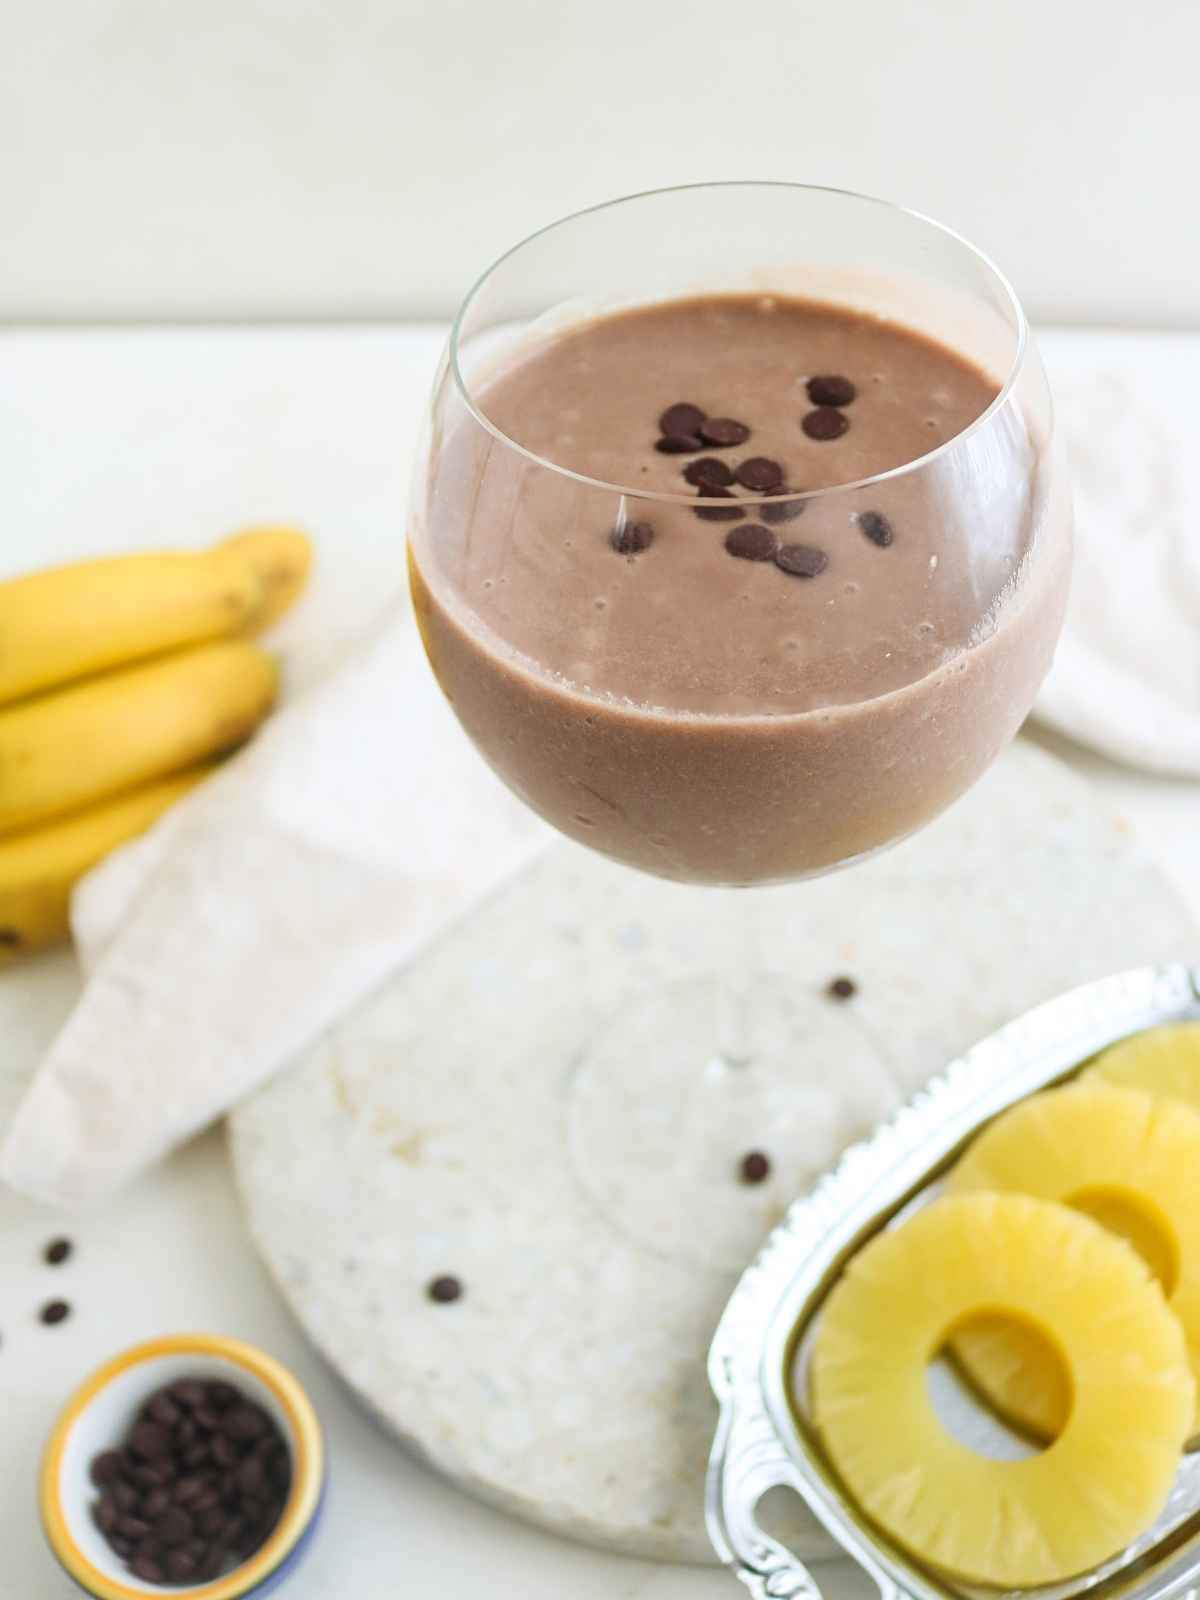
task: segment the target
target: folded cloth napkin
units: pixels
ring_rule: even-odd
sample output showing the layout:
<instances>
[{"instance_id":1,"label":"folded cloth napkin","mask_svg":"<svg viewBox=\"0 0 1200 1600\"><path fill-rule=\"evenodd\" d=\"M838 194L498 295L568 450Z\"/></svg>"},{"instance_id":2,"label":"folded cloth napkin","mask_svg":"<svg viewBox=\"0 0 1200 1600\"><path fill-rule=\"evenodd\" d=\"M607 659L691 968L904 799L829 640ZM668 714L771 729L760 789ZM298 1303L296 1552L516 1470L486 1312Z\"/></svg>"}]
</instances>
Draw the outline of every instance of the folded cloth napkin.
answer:
<instances>
[{"instance_id":1,"label":"folded cloth napkin","mask_svg":"<svg viewBox=\"0 0 1200 1600\"><path fill-rule=\"evenodd\" d=\"M1037 714L1044 722L1119 761L1163 773L1200 777L1200 473L1193 442L1200 368L1200 337L1094 334L1082 332L1051 334L1043 340L1059 415L1066 435L1076 504L1077 539L1070 609L1054 667L1039 698Z\"/></svg>"},{"instance_id":2,"label":"folded cloth napkin","mask_svg":"<svg viewBox=\"0 0 1200 1600\"><path fill-rule=\"evenodd\" d=\"M0 1177L32 1197L75 1207L97 1200L233 1105L388 974L539 851L549 831L490 774L461 733L432 679L411 617L397 615L333 675L277 714L243 753L180 803L147 835L121 849L83 882L73 908L76 939L88 982L21 1104L0 1151Z\"/></svg>"}]
</instances>

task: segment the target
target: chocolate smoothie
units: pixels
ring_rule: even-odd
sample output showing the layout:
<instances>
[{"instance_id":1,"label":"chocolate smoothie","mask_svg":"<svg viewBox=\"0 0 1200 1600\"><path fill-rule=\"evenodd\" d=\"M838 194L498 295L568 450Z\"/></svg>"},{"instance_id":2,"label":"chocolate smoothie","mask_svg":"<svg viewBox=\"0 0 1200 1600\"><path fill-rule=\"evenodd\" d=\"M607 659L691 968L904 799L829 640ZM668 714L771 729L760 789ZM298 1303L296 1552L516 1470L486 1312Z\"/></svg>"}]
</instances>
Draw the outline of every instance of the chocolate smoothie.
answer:
<instances>
[{"instance_id":1,"label":"chocolate smoothie","mask_svg":"<svg viewBox=\"0 0 1200 1600\"><path fill-rule=\"evenodd\" d=\"M586 322L528 344L473 395L478 417L459 401L433 443L427 494L414 524L410 562L417 613L434 671L464 726L501 778L558 829L624 862L673 879L732 884L789 880L857 858L916 829L968 788L1015 732L1050 661L1065 598L1069 539L1047 490L1041 443L1009 404L972 429L998 395L998 381L946 347L876 316L789 298L732 295L661 303Z\"/></svg>"}]
</instances>

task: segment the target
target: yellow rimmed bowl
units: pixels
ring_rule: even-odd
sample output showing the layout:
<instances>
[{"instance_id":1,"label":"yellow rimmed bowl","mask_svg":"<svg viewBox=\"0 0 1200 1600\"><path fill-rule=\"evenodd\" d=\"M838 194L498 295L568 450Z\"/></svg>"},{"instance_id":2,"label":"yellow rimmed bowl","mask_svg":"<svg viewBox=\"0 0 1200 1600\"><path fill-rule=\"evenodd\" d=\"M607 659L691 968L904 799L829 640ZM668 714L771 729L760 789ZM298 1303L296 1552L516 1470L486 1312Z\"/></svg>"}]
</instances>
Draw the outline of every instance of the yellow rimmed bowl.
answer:
<instances>
[{"instance_id":1,"label":"yellow rimmed bowl","mask_svg":"<svg viewBox=\"0 0 1200 1600\"><path fill-rule=\"evenodd\" d=\"M81 1386L63 1409L45 1449L40 1471L39 1504L45 1534L55 1558L84 1592L98 1600L138 1600L147 1595L172 1594L194 1600L246 1600L270 1594L301 1563L322 1512L326 1477L325 1449L319 1422L307 1395L290 1372L263 1351L234 1339L204 1334L183 1334L142 1343L109 1360ZM135 1578L109 1546L93 1521L92 1508L98 1493L89 1476L92 1459L122 1439L140 1408L159 1388L188 1377L234 1384L269 1413L280 1429L291 1457L293 1485L278 1524L256 1553L225 1576L195 1585L159 1585Z\"/></svg>"}]
</instances>

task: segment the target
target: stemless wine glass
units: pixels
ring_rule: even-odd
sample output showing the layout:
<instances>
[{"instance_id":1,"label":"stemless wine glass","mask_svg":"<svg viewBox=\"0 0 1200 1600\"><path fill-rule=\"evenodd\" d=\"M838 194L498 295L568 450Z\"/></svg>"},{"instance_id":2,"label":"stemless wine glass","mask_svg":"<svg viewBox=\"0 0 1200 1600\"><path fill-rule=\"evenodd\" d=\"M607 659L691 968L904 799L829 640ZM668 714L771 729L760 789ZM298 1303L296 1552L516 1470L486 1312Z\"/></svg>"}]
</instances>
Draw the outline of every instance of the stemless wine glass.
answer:
<instances>
[{"instance_id":1,"label":"stemless wine glass","mask_svg":"<svg viewBox=\"0 0 1200 1600\"><path fill-rule=\"evenodd\" d=\"M632 1229L644 1204L679 1214L679 1232L663 1248L735 1261L744 1244L736 1227L725 1237L724 1179L751 1129L764 1129L809 1073L830 1069L803 1061L804 1012L780 1007L763 981L750 886L788 883L862 859L928 823L977 779L1017 731L1048 668L1061 624L1069 572L1070 512L1044 375L1014 291L984 256L941 225L879 201L823 188L738 182L636 195L565 219L514 248L482 276L461 307L436 384L412 510L408 561L416 611L431 666L465 730L505 784L563 833L632 868L686 885L717 939L710 971L637 995L585 1047L572 1090L571 1135L601 1203ZM953 438L930 432L927 452L869 478L806 491L741 496L739 511L782 528L803 514L804 539L834 553L821 601L798 638L782 623L760 639L706 612L699 560L697 509L729 510L724 499L591 477L492 415L496 387L534 354L597 317L691 297L745 294L806 299L891 321L952 350L992 378L995 400ZM928 570L863 590L868 528L922 530ZM678 395L658 392L651 367L630 373L628 404L651 419ZM665 583L697 583L695 604L663 603ZM571 415L588 428L588 372L581 371ZM911 564L916 545L899 531L889 556ZM676 576L646 572L676 550ZM803 653L804 672L781 666L787 649ZM749 564L729 562L731 585Z\"/></svg>"}]
</instances>

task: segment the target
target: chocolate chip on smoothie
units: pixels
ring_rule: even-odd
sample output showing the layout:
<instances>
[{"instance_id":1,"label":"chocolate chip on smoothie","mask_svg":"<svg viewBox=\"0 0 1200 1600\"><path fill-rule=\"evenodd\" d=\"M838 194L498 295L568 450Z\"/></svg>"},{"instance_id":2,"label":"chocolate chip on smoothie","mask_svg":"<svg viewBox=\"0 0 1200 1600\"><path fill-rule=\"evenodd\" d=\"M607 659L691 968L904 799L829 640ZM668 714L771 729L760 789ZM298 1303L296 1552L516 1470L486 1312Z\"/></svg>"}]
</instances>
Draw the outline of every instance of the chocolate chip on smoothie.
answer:
<instances>
[{"instance_id":1,"label":"chocolate chip on smoothie","mask_svg":"<svg viewBox=\"0 0 1200 1600\"><path fill-rule=\"evenodd\" d=\"M852 381L842 375L819 375L808 379L806 386L808 396L816 407L841 407L852 403L856 397L857 389Z\"/></svg>"},{"instance_id":2,"label":"chocolate chip on smoothie","mask_svg":"<svg viewBox=\"0 0 1200 1600\"><path fill-rule=\"evenodd\" d=\"M731 447L745 442L750 436L751 429L742 422L729 418L707 418L699 427L698 431L702 439L710 445L717 447Z\"/></svg>"},{"instance_id":3,"label":"chocolate chip on smoothie","mask_svg":"<svg viewBox=\"0 0 1200 1600\"><path fill-rule=\"evenodd\" d=\"M744 1155L740 1163L739 1170L740 1181L748 1185L755 1185L764 1181L770 1173L771 1165L768 1157L761 1151L752 1151Z\"/></svg>"},{"instance_id":4,"label":"chocolate chip on smoothie","mask_svg":"<svg viewBox=\"0 0 1200 1600\"><path fill-rule=\"evenodd\" d=\"M706 413L700 408L691 403L679 402L668 407L659 417L658 424L662 435L687 435L697 433L706 421Z\"/></svg>"},{"instance_id":5,"label":"chocolate chip on smoothie","mask_svg":"<svg viewBox=\"0 0 1200 1600\"><path fill-rule=\"evenodd\" d=\"M802 419L801 426L806 436L819 441L830 441L841 437L849 428L849 421L842 411L830 406L820 406L806 414Z\"/></svg>"},{"instance_id":6,"label":"chocolate chip on smoothie","mask_svg":"<svg viewBox=\"0 0 1200 1600\"><path fill-rule=\"evenodd\" d=\"M744 523L727 534L724 542L725 548L731 556L752 561L769 561L774 558L779 544L774 533L768 528L756 523Z\"/></svg>"},{"instance_id":7,"label":"chocolate chip on smoothie","mask_svg":"<svg viewBox=\"0 0 1200 1600\"><path fill-rule=\"evenodd\" d=\"M43 1307L40 1313L40 1321L47 1326L52 1326L62 1323L70 1316L70 1306L65 1300L52 1300Z\"/></svg>"},{"instance_id":8,"label":"chocolate chip on smoothie","mask_svg":"<svg viewBox=\"0 0 1200 1600\"><path fill-rule=\"evenodd\" d=\"M442 1275L433 1279L428 1286L427 1292L430 1299L438 1303L447 1304L457 1300L463 1295L463 1286L460 1280L452 1275Z\"/></svg>"},{"instance_id":9,"label":"chocolate chip on smoothie","mask_svg":"<svg viewBox=\"0 0 1200 1600\"><path fill-rule=\"evenodd\" d=\"M812 546L800 544L790 544L781 547L776 553L774 559L777 566L786 573L803 578L813 578L825 570L828 565L828 556L824 551Z\"/></svg>"},{"instance_id":10,"label":"chocolate chip on smoothie","mask_svg":"<svg viewBox=\"0 0 1200 1600\"><path fill-rule=\"evenodd\" d=\"M832 998L840 1000L847 1000L853 997L857 991L857 985L854 980L846 976L839 976L831 980L827 987L827 994Z\"/></svg>"},{"instance_id":11,"label":"chocolate chip on smoothie","mask_svg":"<svg viewBox=\"0 0 1200 1600\"><path fill-rule=\"evenodd\" d=\"M65 1262L72 1253L73 1247L72 1242L64 1237L58 1237L48 1243L44 1251L44 1261L50 1265L59 1265Z\"/></svg>"},{"instance_id":12,"label":"chocolate chip on smoothie","mask_svg":"<svg viewBox=\"0 0 1200 1600\"><path fill-rule=\"evenodd\" d=\"M722 521L737 520L745 514L743 508L736 503L735 496L726 488L702 486L699 491L700 497L726 499L735 502L728 506L696 505L693 509L696 516L705 521Z\"/></svg>"},{"instance_id":13,"label":"chocolate chip on smoothie","mask_svg":"<svg viewBox=\"0 0 1200 1600\"><path fill-rule=\"evenodd\" d=\"M684 454L697 452L703 448L703 443L698 434L667 434L657 440L654 447L658 452L666 454Z\"/></svg>"},{"instance_id":14,"label":"chocolate chip on smoothie","mask_svg":"<svg viewBox=\"0 0 1200 1600\"><path fill-rule=\"evenodd\" d=\"M859 526L866 537L878 547L885 548L891 545L895 539L894 530L888 518L882 513L875 511L865 511L858 515Z\"/></svg>"},{"instance_id":15,"label":"chocolate chip on smoothie","mask_svg":"<svg viewBox=\"0 0 1200 1600\"><path fill-rule=\"evenodd\" d=\"M807 502L801 499L780 499L775 503L769 502L756 508L758 514L764 522L774 525L780 525L794 520L803 514ZM799 491L785 485L781 485L777 488L763 492L776 497L794 495Z\"/></svg>"},{"instance_id":16,"label":"chocolate chip on smoothie","mask_svg":"<svg viewBox=\"0 0 1200 1600\"><path fill-rule=\"evenodd\" d=\"M767 492L773 490L782 484L784 475L782 466L772 459L763 457L751 457L739 464L734 475L739 483L749 490L760 492Z\"/></svg>"},{"instance_id":17,"label":"chocolate chip on smoothie","mask_svg":"<svg viewBox=\"0 0 1200 1600\"><path fill-rule=\"evenodd\" d=\"M634 555L647 549L653 541L654 535L653 527L647 522L626 523L620 527L614 527L610 534L610 543L616 552L623 555Z\"/></svg>"},{"instance_id":18,"label":"chocolate chip on smoothie","mask_svg":"<svg viewBox=\"0 0 1200 1600\"><path fill-rule=\"evenodd\" d=\"M716 457L707 456L689 463L684 470L683 476L688 483L698 487L723 488L730 486L734 481L734 474L725 462Z\"/></svg>"}]
</instances>

